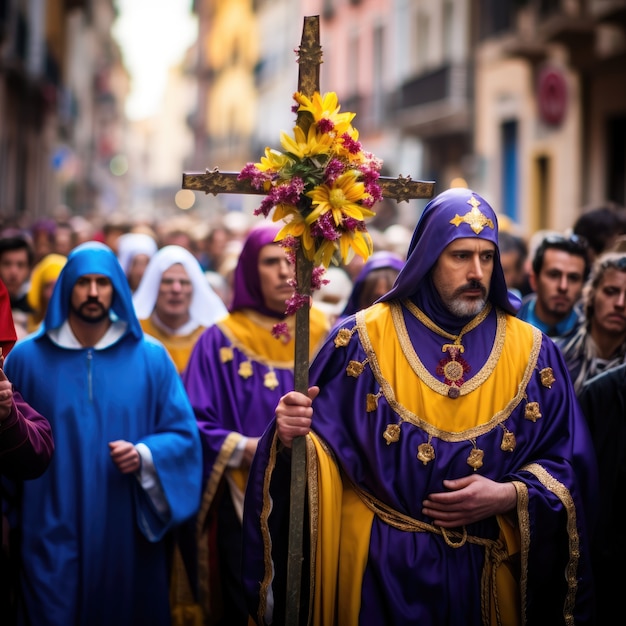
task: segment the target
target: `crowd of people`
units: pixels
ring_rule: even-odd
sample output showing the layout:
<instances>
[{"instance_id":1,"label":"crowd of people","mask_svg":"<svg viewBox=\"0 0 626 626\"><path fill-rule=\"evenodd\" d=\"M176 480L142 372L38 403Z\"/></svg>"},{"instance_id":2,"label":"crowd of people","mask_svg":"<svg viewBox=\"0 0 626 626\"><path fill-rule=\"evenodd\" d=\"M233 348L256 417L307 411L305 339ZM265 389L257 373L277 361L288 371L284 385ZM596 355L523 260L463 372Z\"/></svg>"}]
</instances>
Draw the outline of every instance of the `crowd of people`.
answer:
<instances>
[{"instance_id":1,"label":"crowd of people","mask_svg":"<svg viewBox=\"0 0 626 626\"><path fill-rule=\"evenodd\" d=\"M42 219L30 225L0 224L0 499L3 517L0 611L12 625L239 625L287 623L291 457L294 438L306 437L307 491L299 624L382 624L479 625L606 624L619 608L620 567L626 548L618 529L626 467L626 208L609 205L585 211L566 232L542 231L525 238L511 226L498 230L498 212L477 192L457 187L442 192L427 204L413 233L405 230L400 247L386 232L372 228L374 255L329 268L310 305L310 390L294 392L294 315L286 313L296 274L284 247L274 241L280 227L264 223L216 221L209 229L111 219L97 230L79 219Z\"/></svg>"}]
</instances>

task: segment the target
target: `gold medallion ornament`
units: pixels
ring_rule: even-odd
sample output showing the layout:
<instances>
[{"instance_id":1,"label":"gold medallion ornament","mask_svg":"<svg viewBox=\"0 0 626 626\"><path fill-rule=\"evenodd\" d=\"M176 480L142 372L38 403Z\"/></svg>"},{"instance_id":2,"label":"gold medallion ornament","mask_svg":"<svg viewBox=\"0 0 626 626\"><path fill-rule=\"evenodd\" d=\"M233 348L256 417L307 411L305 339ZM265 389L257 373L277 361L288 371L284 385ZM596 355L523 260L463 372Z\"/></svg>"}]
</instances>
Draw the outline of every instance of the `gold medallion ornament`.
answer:
<instances>
[{"instance_id":1,"label":"gold medallion ornament","mask_svg":"<svg viewBox=\"0 0 626 626\"><path fill-rule=\"evenodd\" d=\"M219 353L221 362L224 363L232 361L233 357L233 351L232 347L228 346L223 346L225 347L221 347Z\"/></svg>"},{"instance_id":2,"label":"gold medallion ornament","mask_svg":"<svg viewBox=\"0 0 626 626\"><path fill-rule=\"evenodd\" d=\"M430 437L428 443L423 443L418 446L418 450L417 457L425 466L431 461L435 459L435 451L433 447L430 442Z\"/></svg>"},{"instance_id":3,"label":"gold medallion ornament","mask_svg":"<svg viewBox=\"0 0 626 626\"><path fill-rule=\"evenodd\" d=\"M238 371L238 375L243 378L246 379L252 376L253 374L252 364L248 361L245 361L240 364Z\"/></svg>"},{"instance_id":4,"label":"gold medallion ornament","mask_svg":"<svg viewBox=\"0 0 626 626\"><path fill-rule=\"evenodd\" d=\"M388 424L384 433L383 432L383 437L388 445L395 442L399 441L400 435L400 424Z\"/></svg>"},{"instance_id":5,"label":"gold medallion ornament","mask_svg":"<svg viewBox=\"0 0 626 626\"><path fill-rule=\"evenodd\" d=\"M542 385L550 389L552 385L556 380L554 376L552 368L548 367L543 369L539 372Z\"/></svg>"},{"instance_id":6,"label":"gold medallion ornament","mask_svg":"<svg viewBox=\"0 0 626 626\"><path fill-rule=\"evenodd\" d=\"M467 459L467 464L474 469L475 472L478 469L483 466L484 451L477 448L474 441L474 446Z\"/></svg>"},{"instance_id":7,"label":"gold medallion ornament","mask_svg":"<svg viewBox=\"0 0 626 626\"><path fill-rule=\"evenodd\" d=\"M279 386L279 383L274 370L270 370L265 374L264 379L264 386L269 389L273 390Z\"/></svg>"},{"instance_id":8,"label":"gold medallion ornament","mask_svg":"<svg viewBox=\"0 0 626 626\"><path fill-rule=\"evenodd\" d=\"M471 367L461 355L465 352L465 348L461 343L464 335L475 328L486 319L493 306L488 302L481 312L462 328L458 335L449 333L437 325L417 307L415 307L416 318L430 330L452 341L452 343L443 343L442 352L447 352L447 356L439 361L436 370L437 375L443 377L444 384L448 385L448 397L455 399L460 396L460 388L465 382L465 376L470 372Z\"/></svg>"},{"instance_id":9,"label":"gold medallion ornament","mask_svg":"<svg viewBox=\"0 0 626 626\"><path fill-rule=\"evenodd\" d=\"M364 368L364 364L357 361L351 360L347 366L346 371L348 375L356 378L362 373Z\"/></svg>"},{"instance_id":10,"label":"gold medallion ornament","mask_svg":"<svg viewBox=\"0 0 626 626\"><path fill-rule=\"evenodd\" d=\"M539 402L527 402L525 409L525 413L524 417L529 420L535 422L543 416L540 411Z\"/></svg>"},{"instance_id":11,"label":"gold medallion ornament","mask_svg":"<svg viewBox=\"0 0 626 626\"><path fill-rule=\"evenodd\" d=\"M376 394L368 393L366 397L366 412L372 412L376 410L378 406L378 398L382 395L382 391L380 391Z\"/></svg>"},{"instance_id":12,"label":"gold medallion ornament","mask_svg":"<svg viewBox=\"0 0 626 626\"><path fill-rule=\"evenodd\" d=\"M336 348L343 347L347 346L349 343L352 335L352 331L345 329L340 329L337 333L336 338L335 336L334 343Z\"/></svg>"},{"instance_id":13,"label":"gold medallion ornament","mask_svg":"<svg viewBox=\"0 0 626 626\"><path fill-rule=\"evenodd\" d=\"M503 427L504 428L504 432L500 447L502 451L511 452L515 449L516 445L516 439L514 434Z\"/></svg>"}]
</instances>

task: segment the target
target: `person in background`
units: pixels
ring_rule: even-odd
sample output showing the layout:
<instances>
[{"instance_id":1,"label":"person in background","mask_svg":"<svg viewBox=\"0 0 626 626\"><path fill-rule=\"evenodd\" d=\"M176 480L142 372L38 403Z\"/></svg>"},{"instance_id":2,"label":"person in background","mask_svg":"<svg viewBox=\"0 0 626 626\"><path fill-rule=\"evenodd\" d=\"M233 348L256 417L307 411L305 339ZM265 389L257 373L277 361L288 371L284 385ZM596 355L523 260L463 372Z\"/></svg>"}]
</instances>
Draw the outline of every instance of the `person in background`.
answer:
<instances>
[{"instance_id":1,"label":"person in background","mask_svg":"<svg viewBox=\"0 0 626 626\"><path fill-rule=\"evenodd\" d=\"M53 252L59 255L66 257L77 244L77 235L73 228L72 224L68 221L59 221L56 225L54 235Z\"/></svg>"},{"instance_id":2,"label":"person in background","mask_svg":"<svg viewBox=\"0 0 626 626\"><path fill-rule=\"evenodd\" d=\"M27 295L32 267L34 260L34 252L28 237L18 231L4 233L0 239L0 278L4 283L9 295L14 324L18 339L24 337L27 333L27 317L33 312L27 300Z\"/></svg>"},{"instance_id":3,"label":"person in background","mask_svg":"<svg viewBox=\"0 0 626 626\"><path fill-rule=\"evenodd\" d=\"M150 260L158 250L158 246L156 240L148 234L128 232L120 236L117 241L117 257L127 278L131 292L135 292L140 282Z\"/></svg>"},{"instance_id":4,"label":"person in background","mask_svg":"<svg viewBox=\"0 0 626 626\"><path fill-rule=\"evenodd\" d=\"M200 428L204 453L204 495L197 522L198 534L194 539L197 543L198 573L198 600L207 621L225 626L248 626L248 614L241 584L241 527L243 499L249 465L254 456L258 440L265 428L281 395L293 386L295 315L286 315L287 302L293 294L294 268L282 246L274 242L279 226L260 226L250 231L244 243L235 272L233 299L228 316L205 330L193 348L183 379ZM315 352L329 328L325 315L313 306L310 310L310 353ZM275 326L282 323L288 327L289 335L275 336Z\"/></svg>"},{"instance_id":5,"label":"person in background","mask_svg":"<svg viewBox=\"0 0 626 626\"><path fill-rule=\"evenodd\" d=\"M18 338L14 328L9 293L0 279L0 480L9 479L17 483L36 478L42 475L51 461L54 450L54 442L49 422L40 414L27 404L3 371L4 360L11 350ZM15 616L17 593L17 564L13 550L13 538L9 532L9 520L5 519L3 499L5 485L0 485L0 612L4 626L12 626L15 622ZM19 524L17 524L13 532L19 532Z\"/></svg>"},{"instance_id":6,"label":"person in background","mask_svg":"<svg viewBox=\"0 0 626 626\"><path fill-rule=\"evenodd\" d=\"M508 288L514 291L517 296L522 297L531 292L526 264L528 253L528 248L526 243L523 238L510 232L499 230L498 243L502 268L504 273L506 283Z\"/></svg>"},{"instance_id":7,"label":"person in background","mask_svg":"<svg viewBox=\"0 0 626 626\"><path fill-rule=\"evenodd\" d=\"M573 234L584 237L588 244L587 251L590 263L593 263L598 256L612 248L617 238L626 233L626 208L613 203L606 204L586 210L574 223L572 230Z\"/></svg>"},{"instance_id":8,"label":"person in background","mask_svg":"<svg viewBox=\"0 0 626 626\"><path fill-rule=\"evenodd\" d=\"M74 624L133 626L165 626L171 623L169 599L170 549L163 537L197 511L200 502L201 444L195 419L181 380L163 344L144 334L135 314L128 283L113 251L99 241L82 244L71 252L59 276L40 331L18 342L5 362L5 372L33 407L50 421L57 451L45 474L23 485L23 495L16 512L21 520L20 556L22 601L19 608L20 623L55 626Z\"/></svg>"},{"instance_id":9,"label":"person in background","mask_svg":"<svg viewBox=\"0 0 626 626\"><path fill-rule=\"evenodd\" d=\"M52 253L47 255L36 264L31 272L29 288L27 294L27 301L32 311L27 318L27 332L31 333L37 330L46 313L47 307L59 275L66 262L66 257L61 255Z\"/></svg>"},{"instance_id":10,"label":"person in background","mask_svg":"<svg viewBox=\"0 0 626 626\"><path fill-rule=\"evenodd\" d=\"M353 283L348 274L342 267L336 266L330 266L325 272L322 279L322 283L319 289L313 291L312 296L314 305L326 314L330 327L334 325L337 319L341 314L345 307L353 287Z\"/></svg>"},{"instance_id":11,"label":"person in background","mask_svg":"<svg viewBox=\"0 0 626 626\"><path fill-rule=\"evenodd\" d=\"M192 349L199 337L206 328L226 316L228 312L222 300L211 288L195 256L185 248L175 245L169 245L158 250L151 259L133 297L134 307L144 332L156 338L164 344L173 360L179 373L186 367Z\"/></svg>"},{"instance_id":12,"label":"person in background","mask_svg":"<svg viewBox=\"0 0 626 626\"><path fill-rule=\"evenodd\" d=\"M404 265L405 261L394 253L386 251L379 251L373 253L365 262L361 271L355 279L349 298L338 320L340 322L347 317L371 305L391 289L400 271Z\"/></svg>"},{"instance_id":13,"label":"person in background","mask_svg":"<svg viewBox=\"0 0 626 626\"><path fill-rule=\"evenodd\" d=\"M578 400L588 422L599 466L599 516L592 554L592 562L596 584L596 600L597 610L596 625L613 624L623 605L622 595L626 579L622 570L626 557L626 541L622 532L623 520L624 486L626 482L626 363L612 368L585 381L578 395Z\"/></svg>"},{"instance_id":14,"label":"person in background","mask_svg":"<svg viewBox=\"0 0 626 626\"><path fill-rule=\"evenodd\" d=\"M54 253L55 234L57 225L56 220L51 218L40 218L33 223L30 229L32 243L34 254L34 264L38 263L47 255Z\"/></svg>"},{"instance_id":15,"label":"person in background","mask_svg":"<svg viewBox=\"0 0 626 626\"><path fill-rule=\"evenodd\" d=\"M577 394L585 381L602 372L626 362L626 253L609 252L601 255L596 259L589 277L583 288L582 303L583 319L575 333L556 340L563 354Z\"/></svg>"},{"instance_id":16,"label":"person in background","mask_svg":"<svg viewBox=\"0 0 626 626\"><path fill-rule=\"evenodd\" d=\"M218 272L221 265L226 255L228 243L233 239L233 233L227 227L218 224L212 228L204 239L203 252L201 263L204 271L213 271Z\"/></svg>"},{"instance_id":17,"label":"person in background","mask_svg":"<svg viewBox=\"0 0 626 626\"><path fill-rule=\"evenodd\" d=\"M587 241L576 235L565 236L559 235L550 235L545 238L537 248L532 261L532 270L529 276L530 285L533 291L524 298L517 317L534 325L552 338L570 335L578 328L582 314L579 305L584 283L588 277L590 268L587 252Z\"/></svg>"},{"instance_id":18,"label":"person in background","mask_svg":"<svg viewBox=\"0 0 626 626\"><path fill-rule=\"evenodd\" d=\"M405 264L391 290L370 307L355 313L332 331L311 366L309 395L294 391L283 395L258 445L249 476L244 509L244 574L250 614L258 624L285 623L287 526L289 511L290 448L295 437L306 436L308 501L305 527L302 614L321 624L554 625L593 624L594 600L588 540L594 520L597 469L589 434L562 357L555 343L533 326L514 317L521 302L508 290L499 259L497 216L485 199L468 188L447 189L428 203L415 230Z\"/></svg>"}]
</instances>

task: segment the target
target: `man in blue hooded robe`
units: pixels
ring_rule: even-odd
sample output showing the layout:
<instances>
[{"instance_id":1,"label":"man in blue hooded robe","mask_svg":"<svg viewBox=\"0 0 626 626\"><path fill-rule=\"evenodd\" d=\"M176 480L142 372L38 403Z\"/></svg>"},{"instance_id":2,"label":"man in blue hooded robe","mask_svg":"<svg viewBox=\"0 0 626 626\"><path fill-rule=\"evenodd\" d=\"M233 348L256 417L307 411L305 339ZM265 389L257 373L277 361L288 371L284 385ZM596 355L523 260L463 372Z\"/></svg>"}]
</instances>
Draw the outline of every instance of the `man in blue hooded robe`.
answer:
<instances>
[{"instance_id":1,"label":"man in blue hooded robe","mask_svg":"<svg viewBox=\"0 0 626 626\"><path fill-rule=\"evenodd\" d=\"M106 245L91 241L73 249L58 279L41 329L17 344L6 361L5 372L36 410L49 417L57 450L46 474L24 483L20 509L21 594L20 623L33 625L154 626L170 624L168 550L167 532L195 513L200 502L202 469L201 446L195 418L177 370L162 344L144 334L134 312L128 282L113 252Z\"/></svg>"},{"instance_id":2,"label":"man in blue hooded robe","mask_svg":"<svg viewBox=\"0 0 626 626\"><path fill-rule=\"evenodd\" d=\"M373 305L347 318L328 338L311 366L309 396L294 391L284 395L276 408L276 417L262 437L250 473L244 511L244 573L251 614L258 624L281 624L285 614L287 519L289 508L289 454L293 437L306 436L308 485L306 542L301 599L302 623L346 626L419 624L423 626L452 626L592 624L593 584L589 564L589 543L598 473L587 427L577 403L565 364L554 343L537 329L515 317L520 299L508 293L499 259L496 214L483 197L468 189L449 189L428 203L415 231L404 266L391 290Z\"/></svg>"}]
</instances>

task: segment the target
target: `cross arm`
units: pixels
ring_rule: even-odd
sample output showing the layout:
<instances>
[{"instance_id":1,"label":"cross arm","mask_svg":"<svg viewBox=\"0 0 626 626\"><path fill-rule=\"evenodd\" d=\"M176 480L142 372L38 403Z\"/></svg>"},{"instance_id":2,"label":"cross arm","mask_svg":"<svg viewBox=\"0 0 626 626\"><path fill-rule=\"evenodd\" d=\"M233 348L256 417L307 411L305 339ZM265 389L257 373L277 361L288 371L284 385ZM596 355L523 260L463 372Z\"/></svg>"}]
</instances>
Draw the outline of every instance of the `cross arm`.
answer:
<instances>
[{"instance_id":1,"label":"cross arm","mask_svg":"<svg viewBox=\"0 0 626 626\"><path fill-rule=\"evenodd\" d=\"M248 179L238 180L239 172L221 172L216 168L211 171L183 173L182 188L214 195L225 193L252 195L265 195L266 191L254 188ZM428 181L413 180L410 176L405 177L400 175L396 178L388 177L380 177L378 181L384 197L396 200L398 203L412 199L427 199L432 197L434 192L434 182Z\"/></svg>"}]
</instances>

